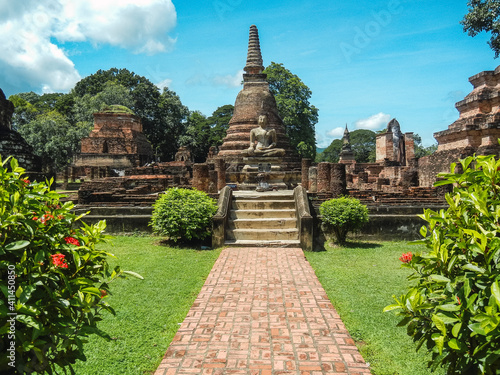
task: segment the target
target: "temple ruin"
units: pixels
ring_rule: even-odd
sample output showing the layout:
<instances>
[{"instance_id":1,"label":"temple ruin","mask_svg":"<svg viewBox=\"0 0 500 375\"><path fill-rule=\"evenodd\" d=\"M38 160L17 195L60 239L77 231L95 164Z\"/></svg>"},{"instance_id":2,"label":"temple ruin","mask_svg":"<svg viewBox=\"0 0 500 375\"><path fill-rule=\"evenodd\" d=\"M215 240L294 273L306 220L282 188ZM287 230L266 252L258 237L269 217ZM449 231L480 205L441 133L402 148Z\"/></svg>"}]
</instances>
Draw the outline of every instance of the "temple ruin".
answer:
<instances>
[{"instance_id":1,"label":"temple ruin","mask_svg":"<svg viewBox=\"0 0 500 375\"><path fill-rule=\"evenodd\" d=\"M500 65L493 71L484 71L469 78L470 82L473 86L473 90L461 101L457 102L455 106L459 112L459 119L449 126L448 129L433 134L438 143L438 149L433 155L419 158L419 185L424 186L431 186L436 180L436 175L440 172L449 172L449 166L452 162L456 162L460 159L474 154L479 155L486 155L491 154L500 155L500 146L498 142L500 135Z\"/></svg>"},{"instance_id":2,"label":"temple ruin","mask_svg":"<svg viewBox=\"0 0 500 375\"><path fill-rule=\"evenodd\" d=\"M33 149L18 132L12 129L12 118L14 111L14 104L6 98L4 93L0 88L0 154L4 161L9 155L17 159L20 166L24 168L31 179L35 179L44 180L46 176L42 174L42 166L41 159L33 153Z\"/></svg>"}]
</instances>

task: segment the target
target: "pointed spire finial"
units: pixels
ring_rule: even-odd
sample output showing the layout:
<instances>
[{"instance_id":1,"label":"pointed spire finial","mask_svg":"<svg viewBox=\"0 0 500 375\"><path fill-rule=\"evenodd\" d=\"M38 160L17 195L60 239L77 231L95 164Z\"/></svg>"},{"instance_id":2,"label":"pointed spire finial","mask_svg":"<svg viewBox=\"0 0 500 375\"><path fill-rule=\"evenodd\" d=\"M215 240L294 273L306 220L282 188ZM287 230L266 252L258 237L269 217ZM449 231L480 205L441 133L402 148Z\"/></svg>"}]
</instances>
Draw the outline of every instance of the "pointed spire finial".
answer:
<instances>
[{"instance_id":1,"label":"pointed spire finial","mask_svg":"<svg viewBox=\"0 0 500 375\"><path fill-rule=\"evenodd\" d=\"M264 69L260 46L258 31L256 25L251 25L250 28L248 49L247 60L246 65L244 69L247 74L261 74Z\"/></svg>"}]
</instances>

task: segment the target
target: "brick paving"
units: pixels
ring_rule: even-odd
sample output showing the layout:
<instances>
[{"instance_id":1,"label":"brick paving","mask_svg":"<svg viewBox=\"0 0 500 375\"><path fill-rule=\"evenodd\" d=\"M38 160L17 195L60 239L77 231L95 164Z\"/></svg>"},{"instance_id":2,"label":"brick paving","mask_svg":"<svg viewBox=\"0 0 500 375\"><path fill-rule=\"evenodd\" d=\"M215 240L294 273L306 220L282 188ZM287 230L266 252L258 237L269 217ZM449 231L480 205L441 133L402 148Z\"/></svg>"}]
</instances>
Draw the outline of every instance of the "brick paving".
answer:
<instances>
[{"instance_id":1,"label":"brick paving","mask_svg":"<svg viewBox=\"0 0 500 375\"><path fill-rule=\"evenodd\" d=\"M196 300L174 338L155 375L194 374L245 374L266 375L289 374L311 375L322 374L348 374L353 375L370 374L369 367L364 361L343 323L327 297L313 270L299 248L228 248L223 250Z\"/></svg>"}]
</instances>

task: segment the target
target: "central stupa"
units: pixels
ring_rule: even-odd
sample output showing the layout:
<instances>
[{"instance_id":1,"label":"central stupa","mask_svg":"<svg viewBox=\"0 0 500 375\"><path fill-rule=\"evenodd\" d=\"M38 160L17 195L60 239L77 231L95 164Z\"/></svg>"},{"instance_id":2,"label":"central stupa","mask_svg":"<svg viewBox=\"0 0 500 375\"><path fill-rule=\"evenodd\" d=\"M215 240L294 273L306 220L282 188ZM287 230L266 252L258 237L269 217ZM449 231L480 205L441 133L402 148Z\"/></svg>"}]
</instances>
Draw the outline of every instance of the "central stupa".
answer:
<instances>
[{"instance_id":1,"label":"central stupa","mask_svg":"<svg viewBox=\"0 0 500 375\"><path fill-rule=\"evenodd\" d=\"M253 24L250 29L247 60L243 76L244 84L235 101L233 116L230 121L228 130L219 151L219 156L224 158L228 163L242 162L250 143L250 132L259 125L259 116L266 116L268 130L274 129L276 133L276 148L285 150L284 160L291 161L298 161L291 150L289 141L282 121L279 116L275 98L269 89L269 85L266 79L267 75L263 73L264 69L257 27Z\"/></svg>"}]
</instances>

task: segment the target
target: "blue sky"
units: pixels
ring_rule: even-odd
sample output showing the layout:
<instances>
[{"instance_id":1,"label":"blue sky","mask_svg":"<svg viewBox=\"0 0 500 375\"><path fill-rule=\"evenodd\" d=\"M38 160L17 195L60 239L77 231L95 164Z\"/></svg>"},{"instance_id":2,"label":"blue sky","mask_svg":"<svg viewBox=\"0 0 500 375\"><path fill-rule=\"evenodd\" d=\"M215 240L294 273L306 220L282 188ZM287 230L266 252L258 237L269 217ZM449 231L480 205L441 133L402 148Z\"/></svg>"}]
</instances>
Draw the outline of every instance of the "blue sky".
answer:
<instances>
[{"instance_id":1,"label":"blue sky","mask_svg":"<svg viewBox=\"0 0 500 375\"><path fill-rule=\"evenodd\" d=\"M126 68L146 77L159 86L166 86L175 91L189 108L209 115L219 106L233 104L240 87L242 69L245 65L249 26L254 24L258 26L263 57L266 66L272 61L280 63L299 77L312 91L311 103L319 109L319 121L316 127L318 147L326 147L334 138L340 138L345 124L352 130L363 128L378 130L383 128L391 118L398 118L403 132L415 132L422 136L425 146L434 143L433 133L444 129L459 117L454 105L472 90L468 77L485 70L492 70L499 64L486 42L490 36L485 34L472 38L463 32L460 22L467 10L466 0L371 0L345 1L209 0L205 1L149 0L26 0L19 2L0 0L0 30L3 40L0 50L0 86L8 96L20 92L67 92L80 79L101 69Z\"/></svg>"}]
</instances>

